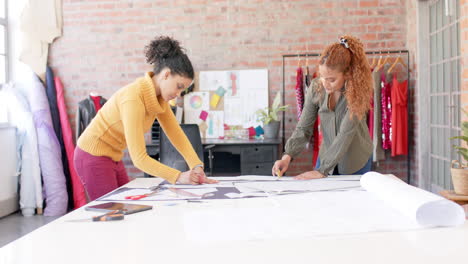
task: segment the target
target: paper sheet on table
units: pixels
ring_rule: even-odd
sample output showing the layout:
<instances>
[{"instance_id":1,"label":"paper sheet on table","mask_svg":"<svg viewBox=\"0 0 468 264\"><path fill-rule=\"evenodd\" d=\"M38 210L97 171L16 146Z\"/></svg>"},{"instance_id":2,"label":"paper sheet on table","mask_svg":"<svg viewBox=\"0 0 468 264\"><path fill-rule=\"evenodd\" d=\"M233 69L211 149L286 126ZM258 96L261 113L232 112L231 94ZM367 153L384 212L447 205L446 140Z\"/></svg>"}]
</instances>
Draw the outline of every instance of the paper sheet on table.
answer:
<instances>
[{"instance_id":1,"label":"paper sheet on table","mask_svg":"<svg viewBox=\"0 0 468 264\"><path fill-rule=\"evenodd\" d=\"M422 228L406 217L402 217L398 211L384 207L381 202L367 192L357 191L350 191L346 192L323 192L300 194L292 196L276 196L272 198L256 198L265 200L274 199L280 206L274 206L266 202L264 207L251 208L240 206L236 208L216 209L199 209L186 211L184 215L184 226L187 239L192 241L203 242L273 239L307 237L328 235L362 233L376 231L394 231Z\"/></svg>"},{"instance_id":2,"label":"paper sheet on table","mask_svg":"<svg viewBox=\"0 0 468 264\"><path fill-rule=\"evenodd\" d=\"M265 198L256 198L265 200L265 205L255 208L243 207L240 203L237 208L215 209L192 209L184 212L184 226L187 239L199 242L208 242L242 240L259 240L275 238L284 238L303 237L383 231L399 231L417 229L434 226L456 226L462 224L465 220L464 210L458 205L438 196L408 185L394 176L375 173L368 173L361 178L362 186L366 191L337 191L313 192L294 195L278 196L269 196ZM245 200L238 200L241 204Z\"/></svg>"},{"instance_id":3,"label":"paper sheet on table","mask_svg":"<svg viewBox=\"0 0 468 264\"><path fill-rule=\"evenodd\" d=\"M194 185L176 184L177 185L168 184L162 185L165 187L179 188L188 189L198 189L209 188L228 187L233 187L233 183L231 182L227 182L227 181L225 182L220 182L216 184L210 184Z\"/></svg>"},{"instance_id":4,"label":"paper sheet on table","mask_svg":"<svg viewBox=\"0 0 468 264\"><path fill-rule=\"evenodd\" d=\"M137 178L131 181L125 185L125 187L132 188L149 188L157 185L164 181L164 179L160 178L150 177L152 178Z\"/></svg>"},{"instance_id":5,"label":"paper sheet on table","mask_svg":"<svg viewBox=\"0 0 468 264\"><path fill-rule=\"evenodd\" d=\"M263 192L263 193L254 192L252 193L242 192L244 193L227 193L224 195L230 198L242 198L259 197L267 197L268 195L268 194Z\"/></svg>"},{"instance_id":6,"label":"paper sheet on table","mask_svg":"<svg viewBox=\"0 0 468 264\"><path fill-rule=\"evenodd\" d=\"M325 178L323 179L304 180L282 181L260 182L245 182L235 183L235 187L242 192L251 192L255 190L257 191L270 192L297 191L321 191L353 189L360 189L360 182L357 180L344 181L332 180Z\"/></svg>"},{"instance_id":7,"label":"paper sheet on table","mask_svg":"<svg viewBox=\"0 0 468 264\"><path fill-rule=\"evenodd\" d=\"M151 196L138 199L141 201L155 201L172 200L176 200L193 199L193 196L187 196L180 193L176 193L170 190L162 190L156 194ZM151 192L150 190L141 188L137 189L131 189L111 195L105 197L99 200L102 201L115 201L128 200L124 198L128 196L147 194ZM215 188L202 188L198 189L192 189L186 190L192 194L201 196L207 193L215 192L218 190ZM186 189L177 188L184 191ZM127 201L132 201L131 199Z\"/></svg>"},{"instance_id":8,"label":"paper sheet on table","mask_svg":"<svg viewBox=\"0 0 468 264\"><path fill-rule=\"evenodd\" d=\"M370 172L363 175L361 179L361 183L362 187L389 206L398 210L403 214L408 217L415 220L420 226L454 226L461 225L465 220L465 216L463 208L457 204L440 196L434 194L413 186L407 184L398 178L392 175L384 175L374 172Z\"/></svg>"},{"instance_id":9,"label":"paper sheet on table","mask_svg":"<svg viewBox=\"0 0 468 264\"><path fill-rule=\"evenodd\" d=\"M279 178L275 176L252 175L251 175L245 175L241 176L230 176L214 177L210 177L221 182L226 181L236 181L234 182L241 181L289 181L294 180L293 177L288 177L286 176Z\"/></svg>"}]
</instances>

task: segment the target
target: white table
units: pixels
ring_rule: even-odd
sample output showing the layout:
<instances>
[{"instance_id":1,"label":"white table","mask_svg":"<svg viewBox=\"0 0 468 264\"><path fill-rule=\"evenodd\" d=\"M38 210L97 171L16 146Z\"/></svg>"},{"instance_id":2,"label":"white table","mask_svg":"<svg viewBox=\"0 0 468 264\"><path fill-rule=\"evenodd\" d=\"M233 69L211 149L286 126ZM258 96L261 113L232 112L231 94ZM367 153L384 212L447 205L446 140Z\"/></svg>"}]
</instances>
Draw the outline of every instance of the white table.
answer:
<instances>
[{"instance_id":1,"label":"white table","mask_svg":"<svg viewBox=\"0 0 468 264\"><path fill-rule=\"evenodd\" d=\"M228 241L212 243L194 243L185 238L183 222L183 212L189 208L227 208L251 206L256 203L262 203L262 197L252 199L224 200L212 201L208 203L194 203L180 202L175 206L165 206L158 202L137 202L156 206L152 210L125 216L125 220L113 222L67 222L66 220L90 217L97 214L80 208L40 228L0 249L0 263L28 264L35 263L53 264L58 263L110 263L114 264L123 263L206 263L385 263L466 263L468 259L468 223L456 228L441 228L399 232L381 232L347 235L337 235L318 237L247 241Z\"/></svg>"}]
</instances>

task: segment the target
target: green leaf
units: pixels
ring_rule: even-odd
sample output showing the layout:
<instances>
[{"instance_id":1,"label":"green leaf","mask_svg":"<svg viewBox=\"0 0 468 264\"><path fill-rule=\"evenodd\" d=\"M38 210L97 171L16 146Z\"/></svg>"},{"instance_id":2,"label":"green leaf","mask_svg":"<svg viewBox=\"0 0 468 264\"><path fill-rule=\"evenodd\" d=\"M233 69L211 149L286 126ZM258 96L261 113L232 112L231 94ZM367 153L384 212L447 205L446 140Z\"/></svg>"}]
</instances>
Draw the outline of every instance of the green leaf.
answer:
<instances>
[{"instance_id":1,"label":"green leaf","mask_svg":"<svg viewBox=\"0 0 468 264\"><path fill-rule=\"evenodd\" d=\"M259 121L263 122L264 125L268 124L273 121L279 121L278 112L282 111L286 111L286 110L289 106L290 105L286 105L280 106L281 100L281 94L282 93L278 92L275 97L275 98L271 107L272 108L268 107L264 109L260 109L256 111L256 115L257 115Z\"/></svg>"},{"instance_id":2,"label":"green leaf","mask_svg":"<svg viewBox=\"0 0 468 264\"><path fill-rule=\"evenodd\" d=\"M453 145L455 146L453 147L459 151L464 151L468 152L468 149L463 147Z\"/></svg>"},{"instance_id":3,"label":"green leaf","mask_svg":"<svg viewBox=\"0 0 468 264\"><path fill-rule=\"evenodd\" d=\"M455 146L453 147L458 150L457 153L458 153L466 160L464 161L468 161L468 149L463 147Z\"/></svg>"},{"instance_id":4,"label":"green leaf","mask_svg":"<svg viewBox=\"0 0 468 264\"><path fill-rule=\"evenodd\" d=\"M463 153L465 152L461 153L460 153L463 157L465 161L468 161L468 153Z\"/></svg>"},{"instance_id":5,"label":"green leaf","mask_svg":"<svg viewBox=\"0 0 468 264\"><path fill-rule=\"evenodd\" d=\"M464 136L468 136L468 121L464 121L463 123L462 121L462 131Z\"/></svg>"},{"instance_id":6,"label":"green leaf","mask_svg":"<svg viewBox=\"0 0 468 264\"><path fill-rule=\"evenodd\" d=\"M278 92L273 102L272 107L272 108L274 111L279 107L281 98L280 99L280 94L282 93Z\"/></svg>"},{"instance_id":7,"label":"green leaf","mask_svg":"<svg viewBox=\"0 0 468 264\"><path fill-rule=\"evenodd\" d=\"M467 142L468 142L468 136L456 136L449 138L450 140L457 139L461 139Z\"/></svg>"},{"instance_id":8,"label":"green leaf","mask_svg":"<svg viewBox=\"0 0 468 264\"><path fill-rule=\"evenodd\" d=\"M286 106L282 106L277 109L278 113L280 111L284 111L290 106L288 105L284 105Z\"/></svg>"},{"instance_id":9,"label":"green leaf","mask_svg":"<svg viewBox=\"0 0 468 264\"><path fill-rule=\"evenodd\" d=\"M276 121L278 121L277 113L276 112L272 112L271 114L271 118Z\"/></svg>"}]
</instances>

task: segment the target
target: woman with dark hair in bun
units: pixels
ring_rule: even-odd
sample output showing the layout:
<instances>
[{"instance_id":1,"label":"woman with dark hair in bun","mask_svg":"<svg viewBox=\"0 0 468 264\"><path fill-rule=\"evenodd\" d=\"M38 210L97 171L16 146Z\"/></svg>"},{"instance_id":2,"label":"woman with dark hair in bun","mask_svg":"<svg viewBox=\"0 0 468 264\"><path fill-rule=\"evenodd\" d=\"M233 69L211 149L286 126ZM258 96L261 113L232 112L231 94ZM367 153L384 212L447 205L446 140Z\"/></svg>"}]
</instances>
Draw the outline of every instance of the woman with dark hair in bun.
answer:
<instances>
[{"instance_id":1,"label":"woman with dark hair in bun","mask_svg":"<svg viewBox=\"0 0 468 264\"><path fill-rule=\"evenodd\" d=\"M191 62L177 41L169 37L157 37L145 49L147 62L154 66L153 72L147 72L145 75L117 91L100 110L77 141L74 158L76 170L82 180L89 198L93 200L129 182L129 178L123 164L124 149L128 148L131 159L135 166L146 173L163 178L172 183L192 184L213 183L218 181L206 178L203 168L203 163L198 157L191 144L179 125L169 105L168 101L180 96L182 92L192 84L194 77L194 72ZM174 146L182 155L190 167L190 171L182 172L164 165L147 155L144 133L150 129L156 118Z\"/></svg>"}]
</instances>

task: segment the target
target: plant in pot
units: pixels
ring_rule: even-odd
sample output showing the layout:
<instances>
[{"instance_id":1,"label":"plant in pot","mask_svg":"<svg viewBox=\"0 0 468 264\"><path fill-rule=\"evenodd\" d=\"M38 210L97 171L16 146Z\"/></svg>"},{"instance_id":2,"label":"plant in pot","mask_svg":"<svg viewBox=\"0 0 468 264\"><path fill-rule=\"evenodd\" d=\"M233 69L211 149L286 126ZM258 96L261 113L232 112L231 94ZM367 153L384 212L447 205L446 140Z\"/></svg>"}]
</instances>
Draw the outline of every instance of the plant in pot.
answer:
<instances>
[{"instance_id":1,"label":"plant in pot","mask_svg":"<svg viewBox=\"0 0 468 264\"><path fill-rule=\"evenodd\" d=\"M452 180L454 188L455 193L461 195L468 195L468 149L465 147L468 143L468 121L462 121L462 135L449 138L450 140L459 139L459 145L452 145L460 155L460 160L452 160L451 172ZM468 113L462 109L466 116L468 116ZM465 162L460 161L462 160Z\"/></svg>"},{"instance_id":2,"label":"plant in pot","mask_svg":"<svg viewBox=\"0 0 468 264\"><path fill-rule=\"evenodd\" d=\"M278 135L280 124L278 112L283 111L287 109L289 105L285 105L281 106L280 103L281 98L280 98L281 94L279 90L273 102L272 106L264 109L259 109L256 113L262 123L263 121L264 137L267 138L278 138Z\"/></svg>"}]
</instances>

